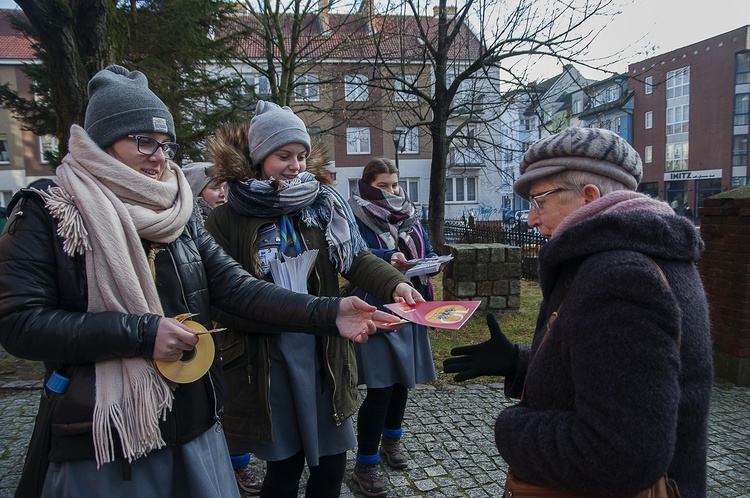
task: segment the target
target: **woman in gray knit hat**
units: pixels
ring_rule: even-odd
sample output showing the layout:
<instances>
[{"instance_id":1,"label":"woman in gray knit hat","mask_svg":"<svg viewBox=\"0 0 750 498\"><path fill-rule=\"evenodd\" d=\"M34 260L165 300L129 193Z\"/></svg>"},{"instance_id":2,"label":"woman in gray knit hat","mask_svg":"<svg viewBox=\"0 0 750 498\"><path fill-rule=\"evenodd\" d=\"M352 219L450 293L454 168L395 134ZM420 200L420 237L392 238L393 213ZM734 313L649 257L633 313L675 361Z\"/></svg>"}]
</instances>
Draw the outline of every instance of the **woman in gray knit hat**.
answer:
<instances>
[{"instance_id":1,"label":"woman in gray knit hat","mask_svg":"<svg viewBox=\"0 0 750 498\"><path fill-rule=\"evenodd\" d=\"M0 274L0 341L9 354L45 362L47 373L33 436L17 493L17 497L104 496L111 498L156 497L239 497L226 444L218 423L225 390L219 359L211 335L199 336L181 320L186 316L210 329L212 308L262 323L265 335L282 329L339 337L339 330L351 339L364 342L377 325L393 318L356 298L320 299L298 294L254 279L216 244L196 217L191 189L180 168L171 161L178 149L172 117L165 105L149 88L145 74L112 65L96 74L88 84L89 98L84 127L72 126L69 152L56 171L56 187L24 189L11 200L8 225L0 240L2 267ZM163 376L164 368L192 374L180 383ZM191 370L193 355L208 359L203 368Z\"/></svg>"},{"instance_id":2,"label":"woman in gray knit hat","mask_svg":"<svg viewBox=\"0 0 750 498\"><path fill-rule=\"evenodd\" d=\"M209 173L212 164L208 162L197 162L184 165L182 169L189 184L192 192L195 197L196 203L204 221L216 206L226 203L226 183L212 178Z\"/></svg>"},{"instance_id":3,"label":"woman in gray knit hat","mask_svg":"<svg viewBox=\"0 0 750 498\"><path fill-rule=\"evenodd\" d=\"M461 381L481 375L504 375L506 395L521 398L520 404L501 411L495 423L495 440L500 453L509 466L506 490L516 492L520 482L568 492L570 496L628 496L649 489L668 493L668 477L676 482L683 498L705 498L707 421L712 382L712 354L707 301L696 265L704 245L690 220L676 215L668 204L634 191L642 176L641 158L625 140L606 129L570 128L533 144L525 154L514 190L530 203L529 225L539 227L542 234L551 237L539 253L539 276L543 298L531 347L510 344L493 317L487 316L491 340L481 344L456 348L444 363L445 372L457 372L455 380Z\"/></svg>"},{"instance_id":4,"label":"woman in gray knit hat","mask_svg":"<svg viewBox=\"0 0 750 498\"><path fill-rule=\"evenodd\" d=\"M209 148L214 166L212 174L229 184L228 203L213 210L205 225L223 248L257 278L285 286L285 282L273 268L311 255L312 267L301 269L301 291L320 296L336 296L339 292L339 274L388 303L400 299L410 303L424 300L399 271L371 253L360 234L349 206L330 184L324 153L312 145L304 122L288 108L260 100L249 126L230 126L220 129ZM219 337L229 395L222 420L232 453L250 451L268 463L260 496L270 498L296 498L305 460L310 470L305 496L321 498L339 496L346 466L346 452L356 445L351 416L358 410L357 371L352 343L334 338L302 338L300 334L250 335L247 331L265 331L265 326L249 320L234 320L221 314L216 318L229 329Z\"/></svg>"}]
</instances>

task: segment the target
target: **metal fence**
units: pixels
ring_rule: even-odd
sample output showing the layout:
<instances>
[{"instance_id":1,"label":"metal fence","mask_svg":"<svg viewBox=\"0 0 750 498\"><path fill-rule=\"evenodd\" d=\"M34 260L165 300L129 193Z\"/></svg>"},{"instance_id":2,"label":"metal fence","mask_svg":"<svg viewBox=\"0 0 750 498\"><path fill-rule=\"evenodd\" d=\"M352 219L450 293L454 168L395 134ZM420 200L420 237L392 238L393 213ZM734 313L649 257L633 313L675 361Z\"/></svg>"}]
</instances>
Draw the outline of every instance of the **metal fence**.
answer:
<instances>
[{"instance_id":1,"label":"metal fence","mask_svg":"<svg viewBox=\"0 0 750 498\"><path fill-rule=\"evenodd\" d=\"M512 227L500 220L488 221L475 221L471 227L468 222L459 220L446 220L444 230L445 244L500 243L520 247L522 260L521 269L523 278L536 281L538 277L537 269L538 263L537 253L549 238L541 236L536 230L530 228L525 224Z\"/></svg>"}]
</instances>

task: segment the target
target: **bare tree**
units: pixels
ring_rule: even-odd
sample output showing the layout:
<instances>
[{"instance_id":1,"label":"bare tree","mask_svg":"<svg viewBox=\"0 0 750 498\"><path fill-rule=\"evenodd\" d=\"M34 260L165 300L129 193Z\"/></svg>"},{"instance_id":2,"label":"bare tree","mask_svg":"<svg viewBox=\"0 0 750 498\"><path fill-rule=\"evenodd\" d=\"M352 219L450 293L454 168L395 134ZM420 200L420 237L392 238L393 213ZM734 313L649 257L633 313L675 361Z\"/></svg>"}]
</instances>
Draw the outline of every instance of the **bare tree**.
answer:
<instances>
[{"instance_id":1,"label":"bare tree","mask_svg":"<svg viewBox=\"0 0 750 498\"><path fill-rule=\"evenodd\" d=\"M122 32L117 30L118 25L114 0L17 0L29 23L17 17L13 25L35 41L36 56L43 62L43 70L32 68L31 73L40 102L25 102L6 87L2 92L3 100L9 103L16 113L24 118L28 115L29 119L25 123L27 128L39 135L53 135L58 139L60 156L66 153L70 124L83 124L87 97L87 81L98 71L107 65L117 54L116 48Z\"/></svg>"},{"instance_id":2,"label":"bare tree","mask_svg":"<svg viewBox=\"0 0 750 498\"><path fill-rule=\"evenodd\" d=\"M453 7L445 0L437 0L436 16L429 16L420 0L405 0L401 3L387 5L387 12L405 12L401 21L381 30L376 61L372 61L380 70L380 83L384 88L398 86L401 92L411 93L428 106L430 114L426 117L421 107L414 105L415 112L405 124L427 126L431 137L432 157L430 177L429 232L433 245L441 249L444 243L445 197L447 161L451 144L457 140L470 138L494 147L499 145L491 135L469 137L465 131L472 125L489 126L503 114L512 101L502 97L523 88L529 83L528 71L530 59L545 57L592 67L585 60L585 52L598 30L588 27L596 17L611 15L612 0L582 0L538 2L531 0L504 1L500 0L465 0ZM407 60L400 66L390 63L399 55L388 41L394 37L404 41L400 47L412 47ZM415 65L423 62L430 72L429 86L425 86L425 78L411 77L405 62ZM422 47L418 53L414 53L414 46Z\"/></svg>"},{"instance_id":3,"label":"bare tree","mask_svg":"<svg viewBox=\"0 0 750 498\"><path fill-rule=\"evenodd\" d=\"M28 65L24 70L32 82L33 99L25 99L6 85L0 88L0 99L23 123L24 127L40 136L52 135L59 139L58 157L45 157L50 164L58 164L67 150L69 131L72 124L84 125L88 80L100 70L113 63L122 64L133 70L140 70L149 77L150 86L172 111L178 138L181 144L180 156L200 161L203 151L202 143L220 122L237 119L237 81L222 75L215 69L226 61L230 41L210 35L214 26L220 25L224 17L232 13L233 3L225 0L17 0L28 22L20 15L15 18L14 26L31 39L40 64Z\"/></svg>"}]
</instances>

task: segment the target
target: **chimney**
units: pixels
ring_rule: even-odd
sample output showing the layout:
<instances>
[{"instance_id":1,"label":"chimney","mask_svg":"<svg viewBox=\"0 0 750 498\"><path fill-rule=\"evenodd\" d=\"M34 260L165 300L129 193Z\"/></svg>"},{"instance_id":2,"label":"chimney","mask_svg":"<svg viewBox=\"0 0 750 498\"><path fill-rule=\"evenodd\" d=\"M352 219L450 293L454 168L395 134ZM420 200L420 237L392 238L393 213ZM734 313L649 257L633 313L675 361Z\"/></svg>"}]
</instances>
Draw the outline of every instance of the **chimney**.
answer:
<instances>
[{"instance_id":1,"label":"chimney","mask_svg":"<svg viewBox=\"0 0 750 498\"><path fill-rule=\"evenodd\" d=\"M372 34L376 33L374 22L374 0L363 0L359 10L359 13L363 15L366 21L368 34Z\"/></svg>"},{"instance_id":2,"label":"chimney","mask_svg":"<svg viewBox=\"0 0 750 498\"><path fill-rule=\"evenodd\" d=\"M330 21L329 16L330 4L330 0L319 0L319 18L320 28L321 34L326 35L330 35Z\"/></svg>"},{"instance_id":3,"label":"chimney","mask_svg":"<svg viewBox=\"0 0 750 498\"><path fill-rule=\"evenodd\" d=\"M457 12L457 7L455 6L446 6L446 18L451 19L455 17ZM440 13L440 7L438 6L433 6L433 14L435 18L438 18Z\"/></svg>"}]
</instances>

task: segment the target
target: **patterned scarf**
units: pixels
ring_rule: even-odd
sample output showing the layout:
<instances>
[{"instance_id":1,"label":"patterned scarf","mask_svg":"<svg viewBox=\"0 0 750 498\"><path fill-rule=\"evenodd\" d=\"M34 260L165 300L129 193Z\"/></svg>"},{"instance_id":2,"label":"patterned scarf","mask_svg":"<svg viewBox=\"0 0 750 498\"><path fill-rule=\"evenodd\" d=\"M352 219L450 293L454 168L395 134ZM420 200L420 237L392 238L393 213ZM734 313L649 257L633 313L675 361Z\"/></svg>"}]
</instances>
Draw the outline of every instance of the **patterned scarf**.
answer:
<instances>
[{"instance_id":1,"label":"patterned scarf","mask_svg":"<svg viewBox=\"0 0 750 498\"><path fill-rule=\"evenodd\" d=\"M68 255L85 254L88 292L88 312L93 313L109 311L132 314L152 313L164 315L141 239L166 244L176 239L182 232L193 211L193 199L189 185L180 169L171 163L159 182L145 176L109 155L95 144L81 127L73 125L71 129L70 151L56 171L59 186L41 192L52 215L58 220L58 234L64 241L64 250ZM173 394L169 386L150 361L137 357L106 360L96 363L96 393L93 424L93 437L97 467L114 460L113 429L118 433L125 457L130 461L164 445L158 423L172 407Z\"/></svg>"},{"instance_id":2,"label":"patterned scarf","mask_svg":"<svg viewBox=\"0 0 750 498\"><path fill-rule=\"evenodd\" d=\"M340 274L349 271L355 255L369 249L358 230L352 213L348 205L335 189L327 185L321 185L312 173L304 172L294 179L280 183L273 179L267 180L258 180L232 181L228 182L229 192L227 203L240 215L256 218L273 218L285 215L301 214L301 221L307 226L324 230L328 248L328 257Z\"/></svg>"},{"instance_id":3,"label":"patterned scarf","mask_svg":"<svg viewBox=\"0 0 750 498\"><path fill-rule=\"evenodd\" d=\"M408 259L413 259L421 257L410 234L418 219L418 214L403 189L399 189L399 195L395 195L370 185L364 181L360 180L355 188L349 201L352 211L356 217L376 234L386 245L388 249L395 250L400 248Z\"/></svg>"}]
</instances>

